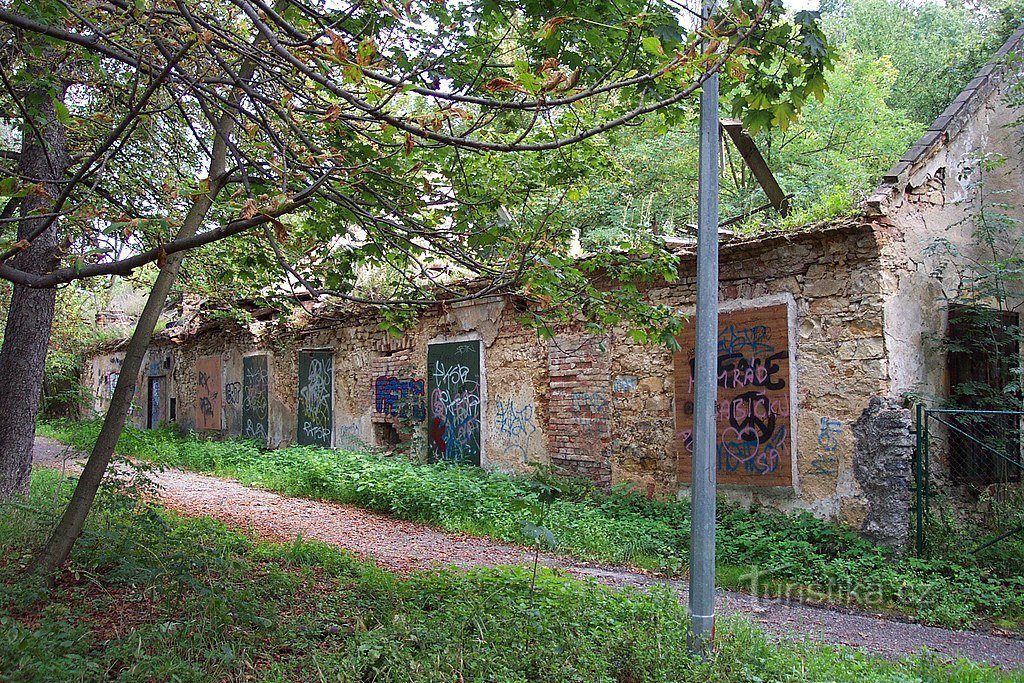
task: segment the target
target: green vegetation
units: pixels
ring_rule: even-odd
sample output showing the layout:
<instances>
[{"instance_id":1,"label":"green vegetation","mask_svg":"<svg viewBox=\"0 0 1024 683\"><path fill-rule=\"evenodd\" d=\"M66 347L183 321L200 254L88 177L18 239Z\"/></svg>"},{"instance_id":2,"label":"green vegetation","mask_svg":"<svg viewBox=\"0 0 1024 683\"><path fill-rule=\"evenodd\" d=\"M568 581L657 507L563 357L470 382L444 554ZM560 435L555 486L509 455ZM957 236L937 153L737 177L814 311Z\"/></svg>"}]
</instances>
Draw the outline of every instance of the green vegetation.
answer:
<instances>
[{"instance_id":1,"label":"green vegetation","mask_svg":"<svg viewBox=\"0 0 1024 683\"><path fill-rule=\"evenodd\" d=\"M769 594L851 604L875 610L895 610L929 622L952 627L968 626L980 618L998 619L1005 628L1024 620L1024 564L999 548L972 561L951 543L949 559L920 560L896 557L845 528L817 520L808 514L788 515L765 509L746 511L723 503L719 516L718 539L719 578L721 585ZM240 481L293 495L348 503L451 530L484 535L511 542L524 542L524 504L537 505L539 487L533 481L467 467L417 464L401 457L304 447L266 451L247 441L212 442L171 432L127 429L118 445L119 453L165 465L235 477ZM621 487L606 495L579 481L558 481L558 497L545 507L543 525L554 533L560 551L582 559L624 564L676 574L686 571L689 536L689 507L685 503L648 500ZM40 432L88 450L99 431L99 423L42 425Z\"/></svg>"},{"instance_id":2,"label":"green vegetation","mask_svg":"<svg viewBox=\"0 0 1024 683\"><path fill-rule=\"evenodd\" d=\"M847 649L793 643L781 648L741 619L724 619L718 633L719 651L705 663L686 654L686 614L669 591L618 591L542 572L532 588L530 574L522 569L423 572L400 578L329 546L300 539L285 545L256 542L207 518L185 519L114 490L104 490L70 562L52 591L18 574L31 549L43 539L55 511L70 492L70 483L55 472L35 472L29 504L10 505L0 513L0 675L4 681L171 681L247 680L280 681L579 681L583 682L819 680L840 681L1000 681L1008 678L994 670L967 662L948 664L915 656L894 664Z\"/></svg>"},{"instance_id":3,"label":"green vegetation","mask_svg":"<svg viewBox=\"0 0 1024 683\"><path fill-rule=\"evenodd\" d=\"M876 0L823 0L821 10L822 24L836 54L826 75L827 88L822 99L808 97L799 116L758 127L749 121L757 144L784 191L791 194L792 213L784 220L772 211L757 213L731 227L739 233L756 233L770 226L785 229L848 214L878 183L882 175L912 145L1020 24L1024 8L1019 0L984 1L975 4ZM608 246L635 247L653 234L690 235L696 222L697 150L694 120L670 124L653 116L643 126L612 131L597 144L591 167L560 211L560 222L579 231L583 247L599 253ZM720 179L722 220L741 217L767 204L767 198L731 143L726 143ZM736 106L725 93L726 106Z\"/></svg>"}]
</instances>

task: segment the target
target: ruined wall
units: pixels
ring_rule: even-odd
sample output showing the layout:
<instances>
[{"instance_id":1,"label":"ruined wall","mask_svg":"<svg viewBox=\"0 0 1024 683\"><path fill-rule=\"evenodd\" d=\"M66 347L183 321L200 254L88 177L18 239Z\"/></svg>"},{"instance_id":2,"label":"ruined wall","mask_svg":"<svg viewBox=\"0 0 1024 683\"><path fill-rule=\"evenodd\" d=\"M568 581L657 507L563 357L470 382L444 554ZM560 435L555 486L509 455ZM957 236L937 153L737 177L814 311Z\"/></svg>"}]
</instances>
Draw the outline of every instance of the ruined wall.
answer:
<instances>
[{"instance_id":1,"label":"ruined wall","mask_svg":"<svg viewBox=\"0 0 1024 683\"><path fill-rule=\"evenodd\" d=\"M807 509L824 518L840 519L860 528L870 506L853 474L855 451L851 427L874 396L888 393L888 370L882 333L882 302L876 240L870 226L852 223L828 230L723 247L720 272L723 322L728 312L785 305L789 311L787 329L772 332L788 336L791 406L775 399L770 409L785 412L791 429L792 486L721 486L725 495L745 503L756 502L784 509ZM678 481L677 456L682 436L674 431L673 357L668 350L640 345L622 333L616 335L611 369L612 407L612 481L634 481L653 493L687 492L687 485ZM695 266L691 259L677 282L649 293L652 298L692 312L695 295ZM720 403L719 424L731 407ZM720 354L724 352L725 337L720 336ZM719 470L723 472L721 444Z\"/></svg>"},{"instance_id":2,"label":"ruined wall","mask_svg":"<svg viewBox=\"0 0 1024 683\"><path fill-rule=\"evenodd\" d=\"M245 381L246 357L266 356L266 416L266 440L272 447L300 441L300 401L320 399L329 385L320 378L314 392L299 366L300 354L325 350L331 359L329 441L334 447L370 446L389 449L400 443L419 458L456 453L476 455L483 467L525 472L532 463L549 463L570 474L588 477L602 486L631 481L652 495L673 496L688 489L678 459L685 440L677 422L679 360L667 349L638 343L622 328L596 336L568 326L547 341L520 324L516 300L499 296L431 312L398 339L381 332L373 313L344 314L343 318L303 319L282 327L257 322L247 330L208 330L195 333L179 344L161 341L150 351L165 376L166 399L175 398L175 424L231 436L245 433L254 383ZM719 455L725 494L744 503L758 502L786 509L800 508L862 528L874 503L855 474L856 449L852 427L873 397L888 393L878 252L872 226L853 221L826 228L728 245L722 248L721 286L723 331L720 350L746 371L731 369L719 416L736 435ZM679 280L646 291L649 299L692 312L695 287L694 258L684 255ZM100 395L116 362L99 354L91 362L89 380ZM747 439L772 446L751 459L742 450ZM479 365L458 362L460 353L479 354ZM201 372L217 379L201 386Z\"/></svg>"},{"instance_id":3,"label":"ruined wall","mask_svg":"<svg viewBox=\"0 0 1024 683\"><path fill-rule=\"evenodd\" d=\"M1005 62L1007 55L1020 48L1022 34L1019 30L886 176L883 183L868 202L868 210L875 220L881 246L886 343L894 396L912 392L931 403L947 395L946 359L934 342L946 333L949 302L956 300L964 277L976 272L971 262L992 260L991 252L977 242L976 234L980 209L1003 213L1018 221L1016 231L1024 229L1024 169L1019 161L1023 130L1014 124L1023 112L1014 100L1019 98L1021 64ZM986 170L986 161L1004 157L1007 162ZM1021 304L1020 297L1011 300L1010 305ZM941 245L947 241L955 255Z\"/></svg>"}]
</instances>

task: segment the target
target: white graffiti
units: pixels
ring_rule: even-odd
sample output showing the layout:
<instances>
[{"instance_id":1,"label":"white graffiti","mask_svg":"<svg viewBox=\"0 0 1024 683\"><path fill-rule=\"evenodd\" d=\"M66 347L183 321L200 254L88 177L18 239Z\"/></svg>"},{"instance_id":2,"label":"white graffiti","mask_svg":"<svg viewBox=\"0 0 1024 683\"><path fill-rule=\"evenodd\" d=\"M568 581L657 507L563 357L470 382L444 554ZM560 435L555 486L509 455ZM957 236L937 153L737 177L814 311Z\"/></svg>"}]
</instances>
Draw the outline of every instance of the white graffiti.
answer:
<instances>
[{"instance_id":1,"label":"white graffiti","mask_svg":"<svg viewBox=\"0 0 1024 683\"><path fill-rule=\"evenodd\" d=\"M434 383L438 386L444 385L445 386L459 385L463 384L467 381L469 373L469 367L462 365L454 365L446 367L441 361L436 361L434 371Z\"/></svg>"},{"instance_id":2,"label":"white graffiti","mask_svg":"<svg viewBox=\"0 0 1024 683\"><path fill-rule=\"evenodd\" d=\"M303 425L303 434L309 439L316 442L325 443L329 443L331 435L330 427L312 423L307 419Z\"/></svg>"},{"instance_id":3,"label":"white graffiti","mask_svg":"<svg viewBox=\"0 0 1024 683\"><path fill-rule=\"evenodd\" d=\"M243 383L243 410L260 419L266 418L268 410L267 399L268 373L266 369L252 365L246 371Z\"/></svg>"},{"instance_id":4,"label":"white graffiti","mask_svg":"<svg viewBox=\"0 0 1024 683\"><path fill-rule=\"evenodd\" d=\"M258 439L266 442L268 437L265 426L262 422L255 422L251 419L247 419L244 432L244 435L249 438Z\"/></svg>"},{"instance_id":5,"label":"white graffiti","mask_svg":"<svg viewBox=\"0 0 1024 683\"><path fill-rule=\"evenodd\" d=\"M327 425L330 421L331 384L330 369L330 359L311 358L309 365L306 384L300 391L305 415L312 420L321 425ZM325 429L329 432L329 427L320 427Z\"/></svg>"},{"instance_id":6,"label":"white graffiti","mask_svg":"<svg viewBox=\"0 0 1024 683\"><path fill-rule=\"evenodd\" d=\"M524 464L528 461L529 449L534 434L539 431L534 419L534 409L532 405L517 405L511 397L504 399L497 395L495 403L495 421L498 435L506 444L506 450L515 452Z\"/></svg>"}]
</instances>

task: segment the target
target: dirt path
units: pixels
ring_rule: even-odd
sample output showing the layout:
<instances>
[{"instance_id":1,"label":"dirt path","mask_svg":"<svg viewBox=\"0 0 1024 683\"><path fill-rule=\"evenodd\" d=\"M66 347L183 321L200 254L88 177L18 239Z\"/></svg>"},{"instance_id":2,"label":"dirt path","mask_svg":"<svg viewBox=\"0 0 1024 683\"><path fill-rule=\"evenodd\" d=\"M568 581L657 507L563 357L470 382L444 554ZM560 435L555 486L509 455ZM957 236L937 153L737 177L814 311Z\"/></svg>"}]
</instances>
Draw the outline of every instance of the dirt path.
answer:
<instances>
[{"instance_id":1,"label":"dirt path","mask_svg":"<svg viewBox=\"0 0 1024 683\"><path fill-rule=\"evenodd\" d=\"M241 485L237 482L180 470L168 470L156 476L161 504L188 515L207 515L258 536L288 541L300 535L345 548L391 571L403 572L434 566L468 567L528 564L533 558L526 550L478 537L449 533L345 505L289 497ZM720 590L718 601L721 614L742 613L770 633L789 638L802 638L849 645L891 658L927 649L947 657L962 657L1011 669L1024 668L1024 641L979 633L952 631L872 616L748 596ZM621 569L592 566L553 556L543 556L543 564L581 578L591 578L605 585L646 587L657 583L669 583L685 601L687 587L684 581L668 581ZM37 436L34 453L34 465L78 471L74 453L57 441Z\"/></svg>"}]
</instances>

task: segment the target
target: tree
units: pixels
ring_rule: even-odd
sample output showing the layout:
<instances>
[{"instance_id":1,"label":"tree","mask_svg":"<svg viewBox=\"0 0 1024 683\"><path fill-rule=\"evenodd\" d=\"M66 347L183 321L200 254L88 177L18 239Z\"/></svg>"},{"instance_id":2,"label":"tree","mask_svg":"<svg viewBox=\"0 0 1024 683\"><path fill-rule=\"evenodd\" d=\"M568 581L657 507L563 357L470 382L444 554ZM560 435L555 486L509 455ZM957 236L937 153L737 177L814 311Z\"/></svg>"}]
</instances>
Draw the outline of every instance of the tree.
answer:
<instances>
[{"instance_id":1,"label":"tree","mask_svg":"<svg viewBox=\"0 0 1024 683\"><path fill-rule=\"evenodd\" d=\"M822 5L827 32L837 45L863 55L890 59L897 72L897 79L888 99L890 106L903 111L919 123L930 125L982 66L990 54L996 50L1021 23L1022 7L1016 0L970 3L914 2L910 0L829 0Z\"/></svg>"},{"instance_id":2,"label":"tree","mask_svg":"<svg viewBox=\"0 0 1024 683\"><path fill-rule=\"evenodd\" d=\"M17 50L27 34L58 56L57 67L46 72L69 96L46 99L22 118L22 139L32 140L38 118L67 133L71 164L53 187L41 192L37 173L10 172L3 185L24 210L17 238L0 255L0 276L26 291L51 291L54 286L97 275L123 275L154 261L160 270L127 351L104 425L67 510L35 566L49 574L65 559L80 531L126 418L144 352L186 251L255 229L250 270L282 267L291 283L315 295L369 301L352 293L360 264L386 264L400 276L378 305L411 306L440 298L450 302L538 283L538 291L572 267L552 264L561 247L535 183L519 184L516 168L571 163L571 148L647 114L684 104L712 71L728 73L725 89L744 96L743 114L756 120L791 117L811 94L822 94L830 55L811 13L790 25L770 0L743 0L722 9L708 24L688 29L680 22L686 8L637 0L613 3L482 0L449 4L432 0L317 5L281 0L271 6L259 0L77 3L54 0L42 3L15 2L0 11L0 23L18 76L5 87L9 103L25 101L19 83L33 83L39 73L37 52ZM41 245L52 262L58 254L44 236L63 231L60 263L33 270L12 259ZM39 329L7 331L4 350L45 335L49 322L41 315ZM479 276L486 284L469 293L435 273ZM0 434L16 430L0 413ZM18 442L32 438L19 426Z\"/></svg>"}]
</instances>

